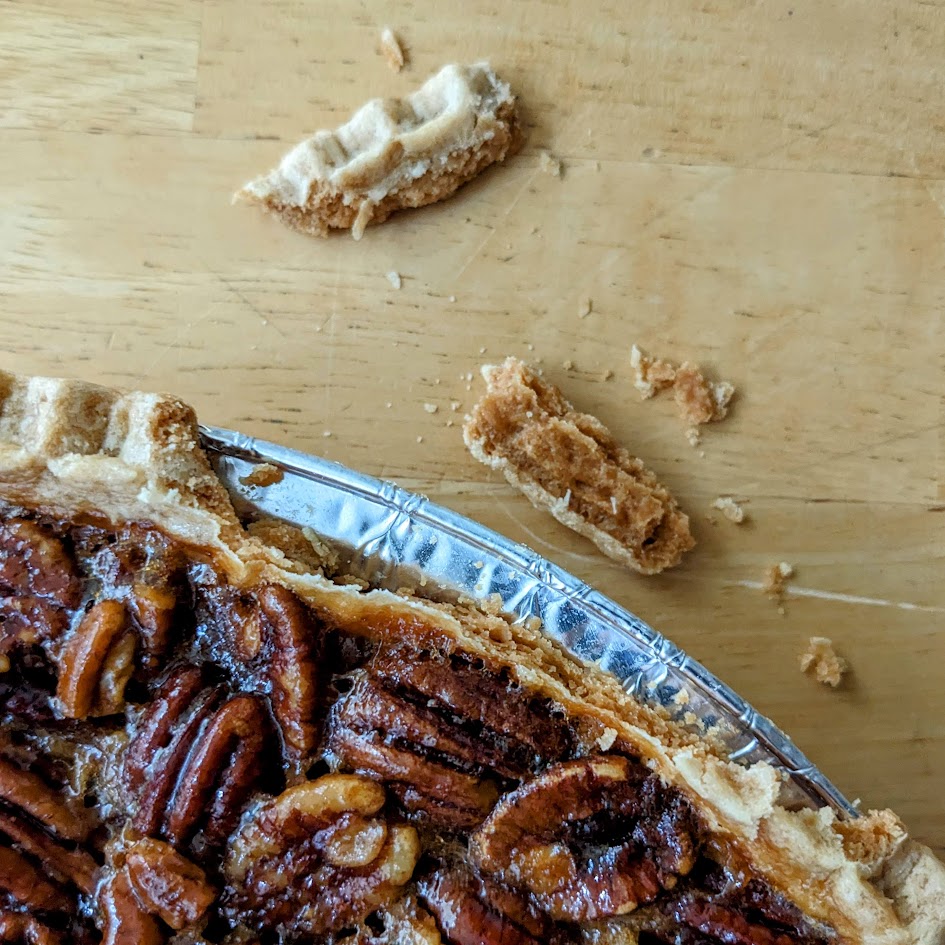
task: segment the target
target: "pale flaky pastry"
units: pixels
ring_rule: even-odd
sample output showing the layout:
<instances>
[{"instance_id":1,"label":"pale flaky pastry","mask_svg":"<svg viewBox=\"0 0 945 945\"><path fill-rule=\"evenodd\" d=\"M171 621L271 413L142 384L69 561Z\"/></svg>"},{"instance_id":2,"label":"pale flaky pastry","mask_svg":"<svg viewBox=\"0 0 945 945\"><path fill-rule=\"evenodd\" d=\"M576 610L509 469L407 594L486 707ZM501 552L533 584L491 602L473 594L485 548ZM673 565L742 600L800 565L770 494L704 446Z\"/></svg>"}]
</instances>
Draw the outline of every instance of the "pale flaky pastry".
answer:
<instances>
[{"instance_id":1,"label":"pale flaky pastry","mask_svg":"<svg viewBox=\"0 0 945 945\"><path fill-rule=\"evenodd\" d=\"M472 607L451 605L334 582L244 529L199 445L194 412L171 396L119 393L76 381L0 376L0 497L4 548L28 548L33 556L25 572L13 558L0 559L0 578L21 583L36 606L65 601L71 590L37 577L44 556L66 574L61 560L69 546L90 559L105 583L137 607L134 626L141 630L164 598L136 571L135 584L114 579L172 552L148 528L189 552L191 585L203 604L193 645L179 652L221 661L208 686L183 716L194 673L171 662L172 686L157 690L162 712L134 723L144 688L129 700L129 727L109 736L120 747L129 736L124 781L145 782L131 827L105 850L105 867L62 849L59 837L85 838L75 816L55 820L38 847L33 840L55 803L29 804L39 779L15 768L36 757L0 739L0 795L26 811L20 827L0 823L0 846L22 857L58 856L105 911L107 924L131 909L150 934L135 941L204 941L204 923L193 924L217 893L207 878L230 884L215 921L251 934L254 923L322 941L333 920L355 928L367 909L370 928L357 941L438 943L473 941L467 936L476 921L481 942L777 942L934 945L945 931L945 868L888 811L841 823L828 811L793 811L778 805L781 778L775 768L728 763L710 741L697 737L629 696L612 675L578 660L536 630ZM327 723L329 775L308 765L321 749L315 699L308 718L293 701L293 674L272 673L257 687L251 672L280 669L267 646L288 647L293 655L307 652L303 620L379 648L338 682ZM270 702L288 748L299 761L289 787L273 797L262 769L246 767L253 726L236 727L237 710ZM243 816L227 822L232 834L203 831L199 845L181 825L238 812L233 771L253 771L255 794L242 793ZM622 816L637 826L626 844L578 861L573 851L610 839ZM220 765L229 779L216 794L199 779L205 768ZM176 794L160 794L166 769L182 759ZM567 842L538 841L534 821L562 819L547 835ZM59 713L81 721L80 698L59 699ZM206 630L222 612L229 630L211 645ZM127 557L134 535L149 535L148 555ZM491 772L480 783L458 759L471 757ZM47 919L16 913L25 935ZM205 752L175 746L189 731ZM308 862L320 870L315 884L297 874ZM540 864L572 865L554 881ZM413 764L438 776L413 785ZM284 853L291 843L310 843L302 857ZM239 740L213 740L218 732L242 732ZM563 760L535 766L534 752ZM430 841L445 822L449 843ZM569 835L567 823L585 817L581 830ZM173 901L161 893L178 876ZM496 702L497 685L515 696ZM176 711L187 727L168 728ZM87 871L105 870L97 886Z\"/></svg>"},{"instance_id":2,"label":"pale flaky pastry","mask_svg":"<svg viewBox=\"0 0 945 945\"><path fill-rule=\"evenodd\" d=\"M289 152L275 169L247 184L235 197L257 203L290 226L310 234L326 235L330 229L350 229L357 240L369 224L381 222L397 210L424 206L445 199L487 167L503 159L519 145L520 133L515 101L508 84L499 79L486 62L467 66L447 65L413 93L402 99L374 99L362 107L347 123L332 131L319 131Z\"/></svg>"}]
</instances>

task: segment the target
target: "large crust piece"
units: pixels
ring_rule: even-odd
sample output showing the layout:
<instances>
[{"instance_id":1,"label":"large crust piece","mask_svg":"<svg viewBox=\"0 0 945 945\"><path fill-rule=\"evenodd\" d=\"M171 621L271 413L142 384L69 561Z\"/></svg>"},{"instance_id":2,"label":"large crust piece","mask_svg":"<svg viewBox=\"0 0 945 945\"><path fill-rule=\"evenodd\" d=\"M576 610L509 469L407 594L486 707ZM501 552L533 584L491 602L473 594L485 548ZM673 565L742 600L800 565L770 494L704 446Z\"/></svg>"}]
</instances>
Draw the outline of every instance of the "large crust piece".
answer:
<instances>
[{"instance_id":1,"label":"large crust piece","mask_svg":"<svg viewBox=\"0 0 945 945\"><path fill-rule=\"evenodd\" d=\"M895 815L884 811L839 825L829 811L791 811L779 806L779 773L763 762L747 768L723 760L712 746L626 694L613 676L574 658L539 632L468 606L449 606L393 593L337 584L312 572L244 530L200 448L194 412L174 398L142 393L119 393L80 382L41 378L20 378L0 372L0 500L29 508L55 509L62 516L103 516L113 521L148 521L213 556L230 581L241 587L271 580L290 588L328 620L349 631L385 639L405 639L449 651L456 648L504 663L523 684L541 691L580 722L584 737L610 746L617 739L628 745L663 778L691 797L715 842L787 895L813 918L834 926L842 942L869 945L941 945L945 931L945 869L926 848L908 838ZM628 942L626 933L595 929L588 939L600 943Z\"/></svg>"},{"instance_id":2,"label":"large crust piece","mask_svg":"<svg viewBox=\"0 0 945 945\"><path fill-rule=\"evenodd\" d=\"M482 370L488 390L474 408L464 427L464 439L474 458L498 470L538 508L549 511L559 522L590 539L607 555L644 574L653 574L678 564L684 553L695 545L689 529L689 521L667 489L643 463L618 444L606 427L593 416L576 411L557 388L542 380L521 361L510 357L500 366L487 365Z\"/></svg>"},{"instance_id":3,"label":"large crust piece","mask_svg":"<svg viewBox=\"0 0 945 945\"><path fill-rule=\"evenodd\" d=\"M235 197L257 203L292 227L311 234L326 235L329 229L350 228L357 239L368 224L381 222L398 209L424 206L444 199L491 164L504 159L518 144L520 135L513 94L485 62L469 66L448 65L405 99L378 99L368 102L347 123L332 131L320 131L293 148L276 168L246 185Z\"/></svg>"}]
</instances>

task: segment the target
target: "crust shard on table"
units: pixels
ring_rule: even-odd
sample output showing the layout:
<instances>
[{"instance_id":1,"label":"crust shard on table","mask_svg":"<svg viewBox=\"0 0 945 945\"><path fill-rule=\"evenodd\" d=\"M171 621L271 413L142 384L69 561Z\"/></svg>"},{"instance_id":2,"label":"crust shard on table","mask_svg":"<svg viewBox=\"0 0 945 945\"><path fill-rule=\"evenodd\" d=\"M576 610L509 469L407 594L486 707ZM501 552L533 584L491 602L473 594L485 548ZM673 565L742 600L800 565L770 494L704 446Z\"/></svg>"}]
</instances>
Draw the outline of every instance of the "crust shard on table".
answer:
<instances>
[{"instance_id":1,"label":"crust shard on table","mask_svg":"<svg viewBox=\"0 0 945 945\"><path fill-rule=\"evenodd\" d=\"M507 479L524 493L536 507L549 511L558 521L593 541L605 554L644 574L653 574L678 564L685 552L694 546L688 519L670 493L642 463L614 440L608 429L593 416L577 412L556 388L541 379L520 361L510 357L501 365L482 368L488 389L465 423L464 439L472 455L481 462L503 472Z\"/></svg>"},{"instance_id":2,"label":"crust shard on table","mask_svg":"<svg viewBox=\"0 0 945 945\"><path fill-rule=\"evenodd\" d=\"M368 225L381 222L397 210L424 206L447 198L491 164L505 159L519 145L521 136L515 100L509 88L485 62L467 66L452 64L444 67L415 92L402 99L374 99L365 105L345 124L332 131L319 131L292 149L272 171L250 182L236 194L236 198L256 203L295 229L322 237L332 229L350 229L357 240Z\"/></svg>"}]
</instances>

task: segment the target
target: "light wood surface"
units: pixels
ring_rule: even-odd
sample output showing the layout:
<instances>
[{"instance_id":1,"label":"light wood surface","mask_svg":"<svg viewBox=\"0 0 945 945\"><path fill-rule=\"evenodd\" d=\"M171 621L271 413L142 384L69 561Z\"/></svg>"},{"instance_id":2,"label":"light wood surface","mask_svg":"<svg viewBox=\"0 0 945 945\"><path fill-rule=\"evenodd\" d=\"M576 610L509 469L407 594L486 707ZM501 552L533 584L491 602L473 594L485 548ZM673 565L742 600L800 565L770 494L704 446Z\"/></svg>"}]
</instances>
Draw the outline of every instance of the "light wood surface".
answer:
<instances>
[{"instance_id":1,"label":"light wood surface","mask_svg":"<svg viewBox=\"0 0 945 945\"><path fill-rule=\"evenodd\" d=\"M529 545L627 605L700 659L785 728L850 797L898 809L916 835L945 850L945 737L943 308L945 304L945 6L926 0L721 0L556 2L284 0L0 1L0 361L3 367L176 392L193 402L203 419L320 454L416 489ZM370 96L405 93L446 61L488 58L519 94L530 132L524 152L442 205L397 217L363 238L308 239L229 199L235 189L315 128L334 126ZM513 353L537 362L580 408L597 414L670 485L692 517L699 544L679 569L656 579L627 574L521 498L463 451L459 421L477 394L479 364ZM688 445L669 399L642 403L633 388L627 353L633 341L667 358L694 358L739 387L730 419L706 431L701 453ZM834 692L799 674L798 655L811 634L831 636L854 669L847 685ZM766 565L785 559L798 569L784 615L756 588ZM409 49L410 68L395 76L374 48L384 25L395 28ZM741 527L705 517L721 493L745 499L751 520ZM538 169L542 147L562 157L561 180ZM577 317L583 297L594 300L590 317ZM384 277L393 269L404 278L399 292Z\"/></svg>"}]
</instances>

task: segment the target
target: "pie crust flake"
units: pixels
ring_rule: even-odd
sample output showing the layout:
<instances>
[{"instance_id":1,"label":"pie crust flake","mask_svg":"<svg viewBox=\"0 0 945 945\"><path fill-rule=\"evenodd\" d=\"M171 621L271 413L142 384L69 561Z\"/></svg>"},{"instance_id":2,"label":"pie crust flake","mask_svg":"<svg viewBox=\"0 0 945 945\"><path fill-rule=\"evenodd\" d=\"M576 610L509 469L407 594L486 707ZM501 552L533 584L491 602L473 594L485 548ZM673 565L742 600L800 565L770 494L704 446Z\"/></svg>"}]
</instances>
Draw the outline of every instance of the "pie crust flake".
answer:
<instances>
[{"instance_id":1,"label":"pie crust flake","mask_svg":"<svg viewBox=\"0 0 945 945\"><path fill-rule=\"evenodd\" d=\"M503 160L520 145L521 134L514 95L485 62L467 66L446 65L415 92L402 99L376 99L367 103L345 124L332 131L319 131L293 148L272 171L248 183L235 197L258 204L288 225L309 234L325 236L332 229L351 229L354 239L360 239L367 225L381 222L397 210L424 206L447 198L491 164Z\"/></svg>"},{"instance_id":2,"label":"pie crust flake","mask_svg":"<svg viewBox=\"0 0 945 945\"><path fill-rule=\"evenodd\" d=\"M778 804L780 776L765 763L744 767L725 761L716 748L625 693L614 677L571 656L539 631L469 606L455 606L334 581L266 542L277 528L244 529L200 447L194 413L172 397L111 391L81 382L0 376L0 941L31 943L183 943L316 942L522 945L580 943L811 945L940 943L945 923L945 870L888 811L838 823L830 811L789 811Z\"/></svg>"}]
</instances>

